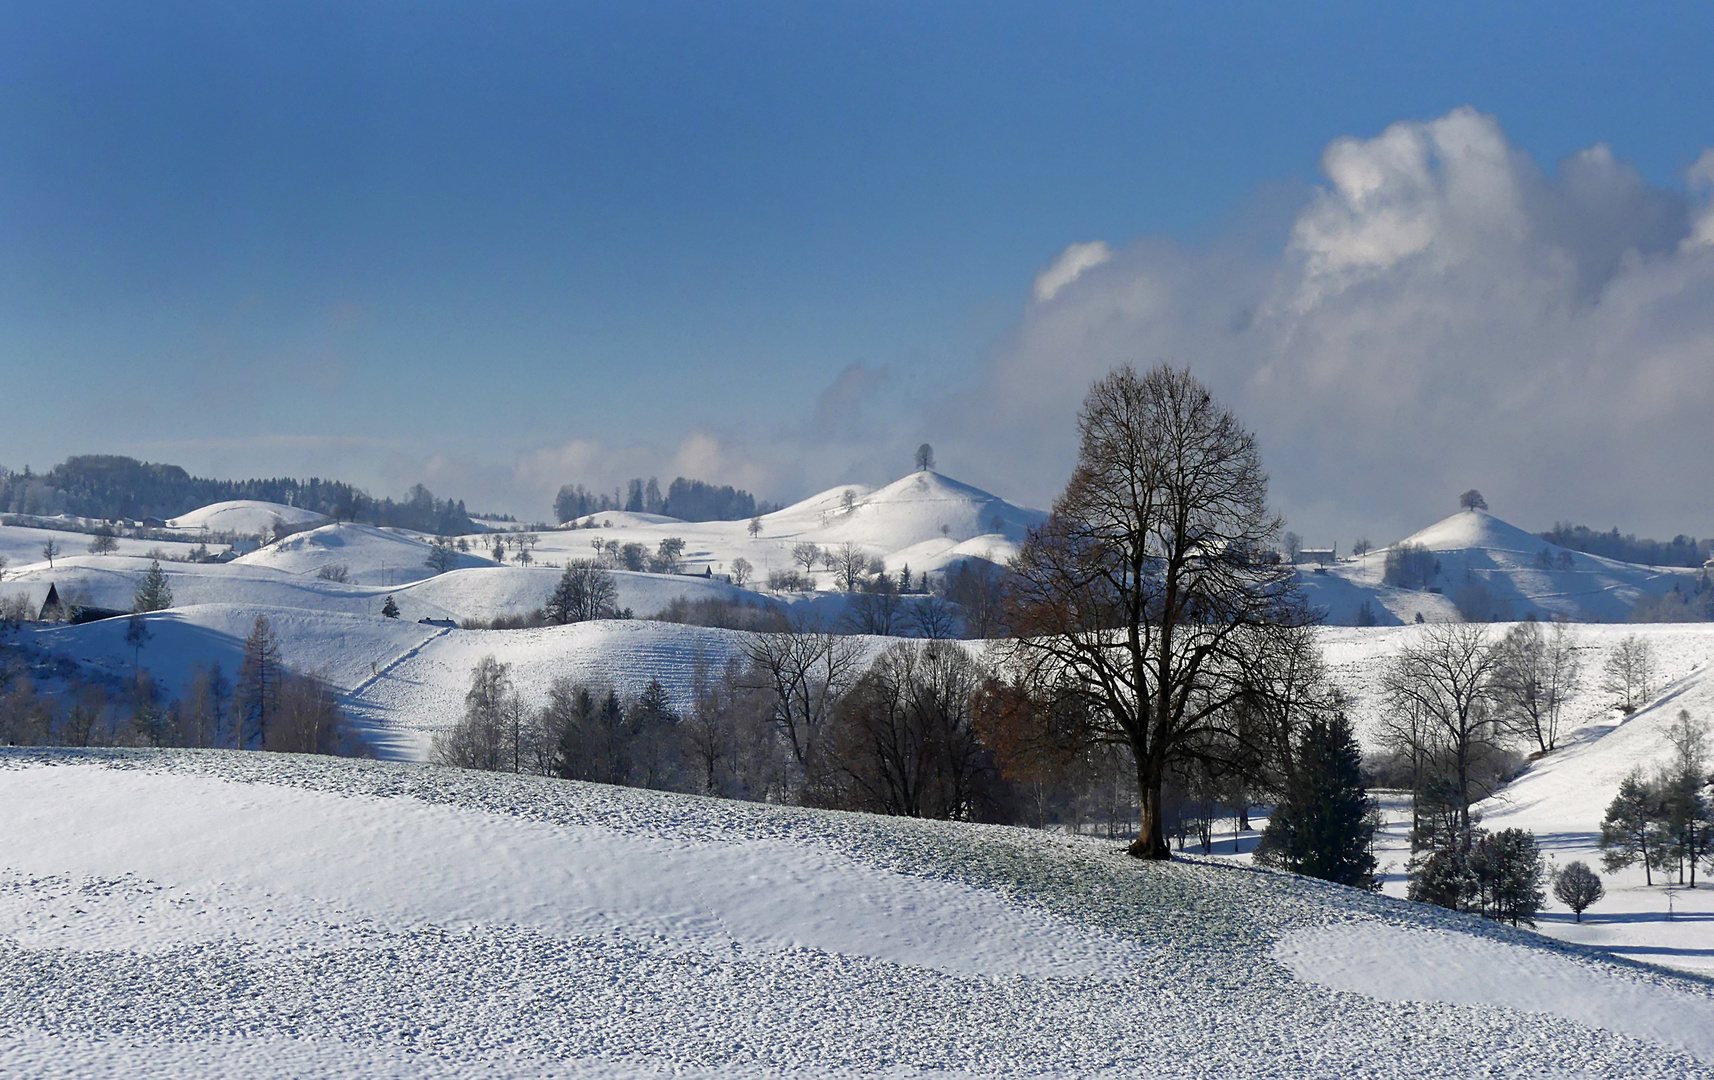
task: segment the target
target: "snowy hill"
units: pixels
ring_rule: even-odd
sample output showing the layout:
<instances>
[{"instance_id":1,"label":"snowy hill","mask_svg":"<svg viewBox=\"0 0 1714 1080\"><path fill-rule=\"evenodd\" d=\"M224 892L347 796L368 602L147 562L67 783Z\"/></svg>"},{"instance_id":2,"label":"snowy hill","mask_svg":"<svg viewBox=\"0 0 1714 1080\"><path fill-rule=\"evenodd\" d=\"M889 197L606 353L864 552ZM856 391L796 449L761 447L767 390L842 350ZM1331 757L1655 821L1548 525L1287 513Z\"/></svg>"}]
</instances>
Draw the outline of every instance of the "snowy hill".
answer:
<instances>
[{"instance_id":1,"label":"snowy hill","mask_svg":"<svg viewBox=\"0 0 1714 1080\"><path fill-rule=\"evenodd\" d=\"M233 560L233 566L268 567L299 575L313 575L328 565L347 567L349 582L376 585L396 585L431 577L435 572L426 564L431 548L427 539L417 535L359 524L335 523L295 534ZM478 555L458 554L456 567L491 566L492 562Z\"/></svg>"},{"instance_id":2,"label":"snowy hill","mask_svg":"<svg viewBox=\"0 0 1714 1080\"><path fill-rule=\"evenodd\" d=\"M317 512L276 503L252 500L236 500L211 504L166 522L169 528L247 535L270 533L276 525L299 526L318 524L328 520L326 516Z\"/></svg>"},{"instance_id":3,"label":"snowy hill","mask_svg":"<svg viewBox=\"0 0 1714 1080\"><path fill-rule=\"evenodd\" d=\"M1457 619L1455 600L1460 590L1474 586L1486 590L1493 611L1502 619L1562 617L1576 621L1622 622L1641 596L1670 592L1675 585L1694 585L1695 571L1638 566L1558 547L1483 511L1467 510L1442 520L1392 546L1340 561L1321 574L1305 568L1298 577L1311 602L1326 611L1330 624L1353 625L1365 600L1381 625L1413 622L1419 613L1429 622ZM1439 570L1422 590L1397 588L1383 582L1388 551L1406 544L1423 547L1438 562Z\"/></svg>"},{"instance_id":4,"label":"snowy hill","mask_svg":"<svg viewBox=\"0 0 1714 1080\"><path fill-rule=\"evenodd\" d=\"M1685 1077L1714 1067L1714 990L1704 983L1634 966L1450 913L1281 875L1195 861L1139 865L1108 842L1012 829L822 812L413 766L217 752L96 753L0 750L0 985L0 1073L38 1077L734 1077L1432 1077L1473 1076Z\"/></svg>"},{"instance_id":5,"label":"snowy hill","mask_svg":"<svg viewBox=\"0 0 1714 1080\"><path fill-rule=\"evenodd\" d=\"M762 517L758 535L749 535L749 521L683 522L654 515L608 512L591 515L599 530L563 529L543 534L538 558L588 557L590 540L638 542L651 549L669 535L686 539L685 562L693 572L709 566L717 575L729 572L733 561L741 556L755 568L760 581L771 571L793 569L792 547L805 541L827 549L851 542L896 573L908 564L914 574L940 571L967 558L982 557L1001 564L1013 556L1028 530L1045 518L1043 512L1018 507L985 491L927 470L876 488L860 484L841 485ZM813 572L818 585L826 587L831 581L818 566Z\"/></svg>"}]
</instances>

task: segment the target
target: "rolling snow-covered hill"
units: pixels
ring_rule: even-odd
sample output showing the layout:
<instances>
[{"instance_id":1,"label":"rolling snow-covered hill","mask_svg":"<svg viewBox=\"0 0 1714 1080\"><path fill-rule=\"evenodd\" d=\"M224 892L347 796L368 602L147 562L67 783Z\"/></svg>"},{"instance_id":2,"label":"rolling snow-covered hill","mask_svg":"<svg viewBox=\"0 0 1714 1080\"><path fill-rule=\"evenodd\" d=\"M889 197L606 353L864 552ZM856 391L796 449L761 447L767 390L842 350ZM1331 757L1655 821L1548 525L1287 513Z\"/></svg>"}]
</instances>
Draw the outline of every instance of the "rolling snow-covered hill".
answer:
<instances>
[{"instance_id":1,"label":"rolling snow-covered hill","mask_svg":"<svg viewBox=\"0 0 1714 1080\"><path fill-rule=\"evenodd\" d=\"M1325 612L1328 623L1353 626L1365 601L1380 625L1414 622L1419 613L1427 622L1458 619L1454 598L1460 588L1475 583L1487 590L1501 619L1558 618L1589 622L1622 622L1641 597L1695 584L1695 570L1640 566L1574 551L1551 544L1484 511L1466 509L1398 542L1424 547L1441 566L1427 589L1402 589L1385 584L1383 577L1389 546L1327 566L1324 574L1305 567L1298 577L1310 601Z\"/></svg>"},{"instance_id":2,"label":"rolling snow-covered hill","mask_svg":"<svg viewBox=\"0 0 1714 1080\"><path fill-rule=\"evenodd\" d=\"M1433 908L1283 875L1195 860L1140 865L1111 842L1005 828L832 813L430 767L222 752L92 752L0 750L0 1073L36 1077L662 1077L1206 1077L1686 1077L1714 1070L1714 988Z\"/></svg>"},{"instance_id":3,"label":"rolling snow-covered hill","mask_svg":"<svg viewBox=\"0 0 1714 1080\"><path fill-rule=\"evenodd\" d=\"M769 571L794 569L792 547L806 541L827 549L851 542L896 574L908 564L914 574L941 571L967 558L982 557L1001 564L1012 558L1028 530L1044 518L1042 512L1019 507L989 493L931 471L921 471L876 489L857 484L839 486L760 518L760 532L752 538L748 521L691 523L648 514L604 512L590 516L599 529L564 528L543 534L535 557L554 559L589 557L591 540L638 542L653 550L663 538L674 536L686 539L685 562L693 572L708 568L717 574L729 574L733 560L743 557L764 582ZM812 573L819 584L830 588L832 576L818 565Z\"/></svg>"},{"instance_id":4,"label":"rolling snow-covered hill","mask_svg":"<svg viewBox=\"0 0 1714 1080\"><path fill-rule=\"evenodd\" d=\"M205 530L211 533L254 535L269 533L278 525L293 527L318 524L328 520L324 514L302 508L258 500L234 500L211 504L167 521L168 528L187 530Z\"/></svg>"}]
</instances>

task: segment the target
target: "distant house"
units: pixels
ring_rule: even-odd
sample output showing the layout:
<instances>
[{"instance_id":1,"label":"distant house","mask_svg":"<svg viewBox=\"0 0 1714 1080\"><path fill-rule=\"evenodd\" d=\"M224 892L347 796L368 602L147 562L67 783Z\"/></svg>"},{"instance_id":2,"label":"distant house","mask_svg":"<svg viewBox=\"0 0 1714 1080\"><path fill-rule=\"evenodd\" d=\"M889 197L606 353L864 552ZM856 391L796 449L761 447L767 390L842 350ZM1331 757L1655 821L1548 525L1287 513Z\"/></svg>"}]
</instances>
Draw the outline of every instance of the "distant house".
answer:
<instances>
[{"instance_id":1,"label":"distant house","mask_svg":"<svg viewBox=\"0 0 1714 1080\"><path fill-rule=\"evenodd\" d=\"M57 585L51 584L38 616L40 622L68 622L72 624L81 624L126 615L127 611L95 607L91 605L74 603L68 605L61 597L57 590Z\"/></svg>"},{"instance_id":2,"label":"distant house","mask_svg":"<svg viewBox=\"0 0 1714 1080\"><path fill-rule=\"evenodd\" d=\"M1298 564L1313 563L1324 566L1337 561L1336 546L1324 549L1312 548L1300 548L1296 561Z\"/></svg>"}]
</instances>

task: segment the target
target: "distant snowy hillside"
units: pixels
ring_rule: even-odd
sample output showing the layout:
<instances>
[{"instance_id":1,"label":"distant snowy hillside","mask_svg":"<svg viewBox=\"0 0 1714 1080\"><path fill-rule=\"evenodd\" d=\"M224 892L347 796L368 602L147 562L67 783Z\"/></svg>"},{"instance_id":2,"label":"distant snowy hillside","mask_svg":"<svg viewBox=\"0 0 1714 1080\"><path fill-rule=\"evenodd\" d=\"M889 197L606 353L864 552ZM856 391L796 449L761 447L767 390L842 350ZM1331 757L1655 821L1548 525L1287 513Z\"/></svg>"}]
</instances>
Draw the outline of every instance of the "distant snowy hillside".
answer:
<instances>
[{"instance_id":1,"label":"distant snowy hillside","mask_svg":"<svg viewBox=\"0 0 1714 1080\"><path fill-rule=\"evenodd\" d=\"M1326 612L1330 624L1353 625L1365 601L1381 625L1413 622L1419 613L1430 622L1457 618L1455 599L1461 590L1474 585L1486 590L1500 619L1563 617L1577 621L1622 622L1641 596L1670 592L1675 585L1693 586L1696 571L1631 565L1558 547L1483 511L1467 510L1442 520L1394 545L1327 566L1325 574L1303 567L1298 577L1312 603ZM1388 551L1406 544L1424 547L1439 562L1439 570L1423 589L1399 589L1383 582Z\"/></svg>"},{"instance_id":2,"label":"distant snowy hillside","mask_svg":"<svg viewBox=\"0 0 1714 1080\"><path fill-rule=\"evenodd\" d=\"M298 526L317 524L328 520L326 516L317 512L276 503L251 500L236 500L211 504L169 520L167 526L178 529L205 530L210 532L254 535L269 532L277 525Z\"/></svg>"},{"instance_id":3,"label":"distant snowy hillside","mask_svg":"<svg viewBox=\"0 0 1714 1080\"><path fill-rule=\"evenodd\" d=\"M428 541L415 534L350 523L335 523L295 534L234 560L234 566L265 566L297 574L313 575L324 567L339 566L347 568L350 582L373 585L397 585L429 577L435 573L426 562L431 549ZM472 554L458 554L455 565L462 567L493 565L488 559Z\"/></svg>"},{"instance_id":4,"label":"distant snowy hillside","mask_svg":"<svg viewBox=\"0 0 1714 1080\"><path fill-rule=\"evenodd\" d=\"M982 490L930 471L919 471L879 488L857 483L836 487L760 518L758 535L750 536L750 521L683 522L657 515L605 512L590 516L598 530L567 528L542 535L538 558L588 557L592 540L642 543L652 549L666 536L686 539L685 563L693 571L707 567L717 574L730 573L733 562L741 557L755 569L757 581L765 581L768 572L794 569L793 547L806 542L828 550L850 542L897 574L908 565L913 574L938 573L971 557L1002 564L1014 556L1027 531L1045 519L1043 512L1019 507ZM817 587L832 587L832 577L818 565L810 571Z\"/></svg>"},{"instance_id":5,"label":"distant snowy hillside","mask_svg":"<svg viewBox=\"0 0 1714 1080\"><path fill-rule=\"evenodd\" d=\"M0 1073L52 1080L82 1076L263 1078L330 1077L658 1078L1126 1078L1688 1077L1714 1069L1714 992L1707 983L1635 966L1460 915L1306 880L1201 861L1138 864L1109 841L1013 829L737 803L540 779L362 762L223 752L2 751L0 774Z\"/></svg>"}]
</instances>

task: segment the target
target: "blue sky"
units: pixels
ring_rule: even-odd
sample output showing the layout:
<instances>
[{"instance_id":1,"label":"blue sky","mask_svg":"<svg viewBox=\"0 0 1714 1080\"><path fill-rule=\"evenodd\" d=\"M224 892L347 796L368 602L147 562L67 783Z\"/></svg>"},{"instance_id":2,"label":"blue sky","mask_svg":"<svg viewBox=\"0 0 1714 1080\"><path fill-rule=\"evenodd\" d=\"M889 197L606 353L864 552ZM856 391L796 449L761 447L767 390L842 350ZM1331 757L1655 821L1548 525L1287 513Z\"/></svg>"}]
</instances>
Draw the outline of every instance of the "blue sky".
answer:
<instances>
[{"instance_id":1,"label":"blue sky","mask_svg":"<svg viewBox=\"0 0 1714 1080\"><path fill-rule=\"evenodd\" d=\"M1653 192L1684 197L1686 171L1714 141L1714 8L1689 5L1284 5L558 4L0 4L0 336L0 464L45 466L72 452L124 452L218 474L330 473L394 492L417 480L474 503L539 514L556 483L689 471L786 499L849 480L884 481L908 466L908 445L937 440L942 468L1022 500L1045 504L1070 467L1073 400L1044 402L1029 469L1002 470L980 429L995 410L981 392L1031 331L1031 281L1070 243L1102 239L1120 253L1163 245L1198 258L1229 248L1262 265L1289 247L1293 224L1328 182L1319 164L1330 143L1474 106L1551 179L1561 158L1601 142ZM1328 476L1297 482L1295 459L1270 459L1289 513L1344 531L1410 519L1410 508L1327 498Z\"/></svg>"}]
</instances>

